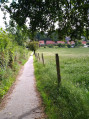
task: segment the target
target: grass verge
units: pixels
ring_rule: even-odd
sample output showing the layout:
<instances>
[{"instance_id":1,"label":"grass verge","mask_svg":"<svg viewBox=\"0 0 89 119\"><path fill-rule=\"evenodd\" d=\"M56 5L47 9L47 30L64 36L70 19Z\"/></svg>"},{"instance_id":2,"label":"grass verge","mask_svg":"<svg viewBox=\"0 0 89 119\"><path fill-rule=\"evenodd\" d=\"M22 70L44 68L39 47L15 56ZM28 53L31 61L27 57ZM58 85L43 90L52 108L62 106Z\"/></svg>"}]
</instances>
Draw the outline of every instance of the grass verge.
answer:
<instances>
[{"instance_id":1,"label":"grass verge","mask_svg":"<svg viewBox=\"0 0 89 119\"><path fill-rule=\"evenodd\" d=\"M4 96L8 91L12 85L15 81L19 71L22 65L24 65L31 53L32 52L28 52L27 50L23 53L25 54L21 53L23 54L19 54L19 56L18 60L17 60L13 63L13 67L8 66L4 68L0 68L0 74L1 78L0 83L0 103L1 101Z\"/></svg>"}]
</instances>

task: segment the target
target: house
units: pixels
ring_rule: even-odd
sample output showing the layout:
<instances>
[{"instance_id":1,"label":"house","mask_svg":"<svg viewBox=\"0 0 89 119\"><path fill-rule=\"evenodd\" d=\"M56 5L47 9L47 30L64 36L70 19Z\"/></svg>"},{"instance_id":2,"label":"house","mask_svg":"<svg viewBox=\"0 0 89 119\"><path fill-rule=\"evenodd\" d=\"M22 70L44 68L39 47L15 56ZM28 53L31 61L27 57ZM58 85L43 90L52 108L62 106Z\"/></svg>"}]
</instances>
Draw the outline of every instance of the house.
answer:
<instances>
[{"instance_id":1,"label":"house","mask_svg":"<svg viewBox=\"0 0 89 119\"><path fill-rule=\"evenodd\" d=\"M44 43L45 45L44 40L43 40L39 41L40 46L41 45L44 45Z\"/></svg>"},{"instance_id":2,"label":"house","mask_svg":"<svg viewBox=\"0 0 89 119\"><path fill-rule=\"evenodd\" d=\"M74 45L75 45L75 42L73 41L68 41L67 44Z\"/></svg>"},{"instance_id":3,"label":"house","mask_svg":"<svg viewBox=\"0 0 89 119\"><path fill-rule=\"evenodd\" d=\"M68 41L67 44L71 44L72 43Z\"/></svg>"},{"instance_id":4,"label":"house","mask_svg":"<svg viewBox=\"0 0 89 119\"><path fill-rule=\"evenodd\" d=\"M76 43L73 41L71 41L71 45L74 45Z\"/></svg>"},{"instance_id":5,"label":"house","mask_svg":"<svg viewBox=\"0 0 89 119\"><path fill-rule=\"evenodd\" d=\"M56 44L55 43L54 41L46 41L46 45L52 44Z\"/></svg>"},{"instance_id":6,"label":"house","mask_svg":"<svg viewBox=\"0 0 89 119\"><path fill-rule=\"evenodd\" d=\"M85 45L86 45L86 41L82 41L82 44Z\"/></svg>"},{"instance_id":7,"label":"house","mask_svg":"<svg viewBox=\"0 0 89 119\"><path fill-rule=\"evenodd\" d=\"M65 42L63 41L57 41L57 44L65 44Z\"/></svg>"}]
</instances>

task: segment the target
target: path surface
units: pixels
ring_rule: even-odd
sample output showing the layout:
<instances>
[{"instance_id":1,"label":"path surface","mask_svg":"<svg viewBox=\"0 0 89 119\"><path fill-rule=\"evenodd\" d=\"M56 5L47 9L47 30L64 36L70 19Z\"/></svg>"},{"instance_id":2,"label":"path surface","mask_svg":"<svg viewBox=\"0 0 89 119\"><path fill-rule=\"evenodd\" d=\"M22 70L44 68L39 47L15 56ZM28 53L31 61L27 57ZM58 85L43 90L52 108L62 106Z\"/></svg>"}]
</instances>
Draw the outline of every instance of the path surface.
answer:
<instances>
[{"instance_id":1,"label":"path surface","mask_svg":"<svg viewBox=\"0 0 89 119\"><path fill-rule=\"evenodd\" d=\"M29 60L27 62L24 67L23 72L18 79L17 83L13 91L8 97L7 102L5 106L0 112L0 119L44 119L43 114L42 108L40 104L40 100L37 92L35 86L35 82L33 63L33 56L30 56Z\"/></svg>"}]
</instances>

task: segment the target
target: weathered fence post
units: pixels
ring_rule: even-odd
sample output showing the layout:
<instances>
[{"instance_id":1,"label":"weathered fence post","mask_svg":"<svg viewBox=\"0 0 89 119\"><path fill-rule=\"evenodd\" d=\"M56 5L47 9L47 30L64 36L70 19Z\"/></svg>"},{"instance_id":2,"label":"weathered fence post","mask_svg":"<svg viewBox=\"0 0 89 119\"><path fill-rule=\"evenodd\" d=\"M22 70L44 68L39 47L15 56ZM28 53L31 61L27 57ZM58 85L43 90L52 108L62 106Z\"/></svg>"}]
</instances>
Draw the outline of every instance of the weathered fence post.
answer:
<instances>
[{"instance_id":1,"label":"weathered fence post","mask_svg":"<svg viewBox=\"0 0 89 119\"><path fill-rule=\"evenodd\" d=\"M60 69L59 58L58 54L56 54L56 65L57 73L58 83L58 87L61 81Z\"/></svg>"},{"instance_id":2,"label":"weathered fence post","mask_svg":"<svg viewBox=\"0 0 89 119\"><path fill-rule=\"evenodd\" d=\"M36 58L36 54L35 52L35 56Z\"/></svg>"},{"instance_id":3,"label":"weathered fence post","mask_svg":"<svg viewBox=\"0 0 89 119\"><path fill-rule=\"evenodd\" d=\"M38 52L37 54L37 61L38 59Z\"/></svg>"},{"instance_id":4,"label":"weathered fence post","mask_svg":"<svg viewBox=\"0 0 89 119\"><path fill-rule=\"evenodd\" d=\"M38 61L38 56L36 52L36 58Z\"/></svg>"},{"instance_id":5,"label":"weathered fence post","mask_svg":"<svg viewBox=\"0 0 89 119\"><path fill-rule=\"evenodd\" d=\"M37 53L35 53L35 56L37 60Z\"/></svg>"},{"instance_id":6,"label":"weathered fence post","mask_svg":"<svg viewBox=\"0 0 89 119\"><path fill-rule=\"evenodd\" d=\"M40 56L38 52L38 58L40 62Z\"/></svg>"},{"instance_id":7,"label":"weathered fence post","mask_svg":"<svg viewBox=\"0 0 89 119\"><path fill-rule=\"evenodd\" d=\"M42 52L42 60L44 66L44 57Z\"/></svg>"}]
</instances>

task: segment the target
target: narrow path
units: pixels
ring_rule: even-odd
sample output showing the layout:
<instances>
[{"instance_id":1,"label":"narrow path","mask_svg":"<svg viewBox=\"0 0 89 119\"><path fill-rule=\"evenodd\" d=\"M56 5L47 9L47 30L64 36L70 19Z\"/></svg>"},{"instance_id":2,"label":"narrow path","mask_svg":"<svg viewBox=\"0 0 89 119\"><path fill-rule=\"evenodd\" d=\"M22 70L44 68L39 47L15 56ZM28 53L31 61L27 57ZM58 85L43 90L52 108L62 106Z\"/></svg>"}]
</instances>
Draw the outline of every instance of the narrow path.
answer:
<instances>
[{"instance_id":1,"label":"narrow path","mask_svg":"<svg viewBox=\"0 0 89 119\"><path fill-rule=\"evenodd\" d=\"M0 112L0 119L44 119L43 114L44 116L41 105L40 104L40 100L37 92L35 86L35 82L33 63L33 56L30 56L29 60L27 62L24 66L23 72L22 73L18 79L18 81L13 91L8 97L7 102L4 108Z\"/></svg>"}]
</instances>

